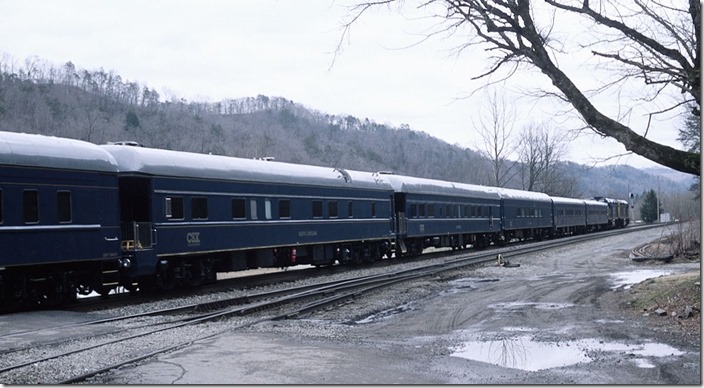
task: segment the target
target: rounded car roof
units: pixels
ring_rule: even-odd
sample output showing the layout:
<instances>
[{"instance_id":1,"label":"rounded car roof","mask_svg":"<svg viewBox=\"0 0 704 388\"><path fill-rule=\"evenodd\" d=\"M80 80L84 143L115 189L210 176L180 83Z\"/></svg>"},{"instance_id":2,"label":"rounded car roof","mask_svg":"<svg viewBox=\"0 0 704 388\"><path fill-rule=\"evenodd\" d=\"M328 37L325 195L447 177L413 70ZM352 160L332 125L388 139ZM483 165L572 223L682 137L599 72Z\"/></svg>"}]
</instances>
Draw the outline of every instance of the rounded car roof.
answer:
<instances>
[{"instance_id":1,"label":"rounded car roof","mask_svg":"<svg viewBox=\"0 0 704 388\"><path fill-rule=\"evenodd\" d=\"M140 147L125 145L103 145L102 147L114 157L117 163L119 172L130 172L158 176L214 179L219 180L295 184L391 191L391 186L368 172L357 171L263 160L251 159Z\"/></svg>"},{"instance_id":2,"label":"rounded car roof","mask_svg":"<svg viewBox=\"0 0 704 388\"><path fill-rule=\"evenodd\" d=\"M457 196L499 200L500 198L496 188L484 186L422 178L391 174L379 174L379 176L389 182L395 191L417 194L426 194L449 195Z\"/></svg>"},{"instance_id":3,"label":"rounded car roof","mask_svg":"<svg viewBox=\"0 0 704 388\"><path fill-rule=\"evenodd\" d=\"M593 206L608 207L607 203L590 199L584 199L584 202L589 206Z\"/></svg>"},{"instance_id":4,"label":"rounded car roof","mask_svg":"<svg viewBox=\"0 0 704 388\"><path fill-rule=\"evenodd\" d=\"M80 170L104 172L117 172L117 166L113 156L99 146L88 142L72 139L41 135L0 131L0 164L6 165L36 167L59 169Z\"/></svg>"},{"instance_id":5,"label":"rounded car roof","mask_svg":"<svg viewBox=\"0 0 704 388\"><path fill-rule=\"evenodd\" d=\"M577 199L564 197L559 197L551 196L551 198L555 204L568 205L585 205L586 201L581 199Z\"/></svg>"},{"instance_id":6,"label":"rounded car roof","mask_svg":"<svg viewBox=\"0 0 704 388\"><path fill-rule=\"evenodd\" d=\"M551 197L544 193L529 191L513 189L501 188L497 188L498 191L502 198L517 199L530 200L542 202L551 202Z\"/></svg>"}]
</instances>

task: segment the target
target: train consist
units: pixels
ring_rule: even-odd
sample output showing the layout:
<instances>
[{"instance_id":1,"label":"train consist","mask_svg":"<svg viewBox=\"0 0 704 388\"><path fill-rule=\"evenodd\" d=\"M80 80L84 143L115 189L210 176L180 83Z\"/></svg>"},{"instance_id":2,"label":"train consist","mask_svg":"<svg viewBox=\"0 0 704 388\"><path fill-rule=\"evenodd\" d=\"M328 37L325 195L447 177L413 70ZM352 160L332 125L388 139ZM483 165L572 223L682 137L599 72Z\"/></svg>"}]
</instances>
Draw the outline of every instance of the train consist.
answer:
<instances>
[{"instance_id":1,"label":"train consist","mask_svg":"<svg viewBox=\"0 0 704 388\"><path fill-rule=\"evenodd\" d=\"M129 289L162 289L215 282L216 273L264 267L283 267L301 264L324 265L373 262L384 257L420 254L426 247L484 247L517 239L539 239L626 226L629 221L626 201L605 198L581 199L551 197L545 194L396 175L382 172L375 173L146 148L129 144L96 145L78 140L0 131L0 310L22 303L61 304L94 291L105 294L118 287Z\"/></svg>"}]
</instances>

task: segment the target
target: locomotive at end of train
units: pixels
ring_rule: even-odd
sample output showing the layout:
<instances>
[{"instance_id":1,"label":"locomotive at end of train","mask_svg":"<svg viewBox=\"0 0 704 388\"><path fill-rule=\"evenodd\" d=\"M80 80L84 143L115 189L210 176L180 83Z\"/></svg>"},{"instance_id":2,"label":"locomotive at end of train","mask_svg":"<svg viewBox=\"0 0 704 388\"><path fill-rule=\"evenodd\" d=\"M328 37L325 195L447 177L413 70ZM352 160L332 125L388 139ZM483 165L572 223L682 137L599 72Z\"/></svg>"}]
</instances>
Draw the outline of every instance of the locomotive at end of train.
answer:
<instances>
[{"instance_id":1,"label":"locomotive at end of train","mask_svg":"<svg viewBox=\"0 0 704 388\"><path fill-rule=\"evenodd\" d=\"M371 263L384 257L414 255L428 247L479 248L515 240L548 238L628 225L627 210L618 199L596 198L587 200L551 197L546 194L379 173L145 148L129 142L100 146L77 140L39 135L0 132L0 285L0 311L10 311L19 306L33 305L50 306L72 302L78 295L96 292L105 295L119 287L132 291L192 286L215 282L217 273L265 267L286 267L300 264L323 265Z\"/></svg>"}]
</instances>

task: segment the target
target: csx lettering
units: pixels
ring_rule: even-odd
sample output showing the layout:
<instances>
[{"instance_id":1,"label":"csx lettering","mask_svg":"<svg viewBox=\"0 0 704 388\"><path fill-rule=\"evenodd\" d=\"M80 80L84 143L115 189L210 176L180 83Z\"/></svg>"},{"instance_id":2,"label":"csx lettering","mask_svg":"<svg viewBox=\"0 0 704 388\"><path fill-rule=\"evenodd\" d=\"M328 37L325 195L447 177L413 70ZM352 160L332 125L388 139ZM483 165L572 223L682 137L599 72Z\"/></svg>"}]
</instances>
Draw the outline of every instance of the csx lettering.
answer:
<instances>
[{"instance_id":1,"label":"csx lettering","mask_svg":"<svg viewBox=\"0 0 704 388\"><path fill-rule=\"evenodd\" d=\"M198 232L190 232L189 234L188 232L186 237L188 245L200 245L200 233Z\"/></svg>"}]
</instances>

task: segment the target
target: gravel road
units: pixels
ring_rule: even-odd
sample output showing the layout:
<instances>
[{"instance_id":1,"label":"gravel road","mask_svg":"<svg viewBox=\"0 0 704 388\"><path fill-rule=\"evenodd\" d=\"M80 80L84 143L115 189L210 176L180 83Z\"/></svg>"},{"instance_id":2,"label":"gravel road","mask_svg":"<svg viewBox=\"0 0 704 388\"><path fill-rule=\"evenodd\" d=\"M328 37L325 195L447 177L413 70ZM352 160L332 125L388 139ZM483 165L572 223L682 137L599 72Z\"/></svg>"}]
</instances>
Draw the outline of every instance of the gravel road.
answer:
<instances>
[{"instance_id":1,"label":"gravel road","mask_svg":"<svg viewBox=\"0 0 704 388\"><path fill-rule=\"evenodd\" d=\"M294 320L262 323L246 330L237 330L139 364L110 372L89 382L105 384L392 384L701 384L701 357L699 341L648 325L648 318L626 313L618 306L619 297L629 285L650 277L700 270L699 264L659 264L635 263L627 257L630 249L660 237L660 230L656 229L510 259L520 267L507 268L494 265L459 271L400 285L373 295L366 295L344 305Z\"/></svg>"}]
</instances>

